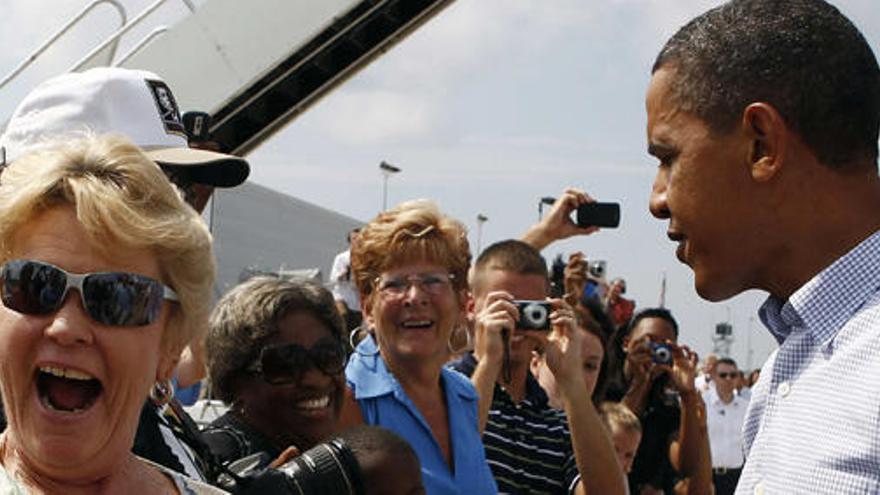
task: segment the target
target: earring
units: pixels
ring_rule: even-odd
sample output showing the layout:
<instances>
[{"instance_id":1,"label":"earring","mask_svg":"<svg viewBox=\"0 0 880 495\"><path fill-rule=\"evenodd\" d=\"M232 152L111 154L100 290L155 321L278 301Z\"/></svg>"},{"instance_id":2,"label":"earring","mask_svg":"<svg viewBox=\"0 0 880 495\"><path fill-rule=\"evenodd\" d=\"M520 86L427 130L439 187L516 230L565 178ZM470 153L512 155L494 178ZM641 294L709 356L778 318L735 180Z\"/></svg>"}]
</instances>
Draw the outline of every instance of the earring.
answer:
<instances>
[{"instance_id":1,"label":"earring","mask_svg":"<svg viewBox=\"0 0 880 495\"><path fill-rule=\"evenodd\" d=\"M459 325L454 328L450 335L450 337L447 341L447 349L450 354L456 355L467 350L472 349L472 338L470 333L465 325ZM452 341L455 340L456 332L464 331L466 338L465 344L462 348L458 349L454 349L452 345Z\"/></svg>"},{"instance_id":2,"label":"earring","mask_svg":"<svg viewBox=\"0 0 880 495\"><path fill-rule=\"evenodd\" d=\"M357 347L361 340L368 335L372 335L373 331L362 328L362 326L358 326L351 331L349 337L349 344L352 350L363 357L372 357L379 354L379 342L374 338L376 345L376 351L371 353L361 352ZM359 334L363 333L363 335Z\"/></svg>"},{"instance_id":3,"label":"earring","mask_svg":"<svg viewBox=\"0 0 880 495\"><path fill-rule=\"evenodd\" d=\"M174 397L174 387L171 380L160 381L162 380L155 382L150 391L149 396L151 400L157 407L161 408L170 402Z\"/></svg>"}]
</instances>

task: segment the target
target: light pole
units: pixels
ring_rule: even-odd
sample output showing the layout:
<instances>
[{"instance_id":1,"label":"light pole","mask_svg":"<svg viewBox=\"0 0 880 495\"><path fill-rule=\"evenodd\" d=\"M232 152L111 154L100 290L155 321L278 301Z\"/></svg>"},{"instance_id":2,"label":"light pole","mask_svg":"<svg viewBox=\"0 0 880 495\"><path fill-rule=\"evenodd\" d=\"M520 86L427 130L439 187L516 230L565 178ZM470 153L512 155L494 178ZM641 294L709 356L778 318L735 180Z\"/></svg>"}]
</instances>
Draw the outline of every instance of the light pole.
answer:
<instances>
[{"instance_id":1,"label":"light pole","mask_svg":"<svg viewBox=\"0 0 880 495\"><path fill-rule=\"evenodd\" d=\"M477 219L477 245L476 256L478 256L481 251L482 228L484 223L488 221L488 217L480 213L481 214L477 214L476 221Z\"/></svg>"},{"instance_id":2,"label":"light pole","mask_svg":"<svg viewBox=\"0 0 880 495\"><path fill-rule=\"evenodd\" d=\"M538 211L538 221L542 220L543 207L545 204L549 205L553 205L557 199L547 196L549 197L543 197L539 200Z\"/></svg>"},{"instance_id":3,"label":"light pole","mask_svg":"<svg viewBox=\"0 0 880 495\"><path fill-rule=\"evenodd\" d=\"M383 176L383 192L382 211L385 211L387 208L387 186L389 177L394 174L401 172L400 168L390 164L386 161L382 161L379 166L381 172Z\"/></svg>"}]
</instances>

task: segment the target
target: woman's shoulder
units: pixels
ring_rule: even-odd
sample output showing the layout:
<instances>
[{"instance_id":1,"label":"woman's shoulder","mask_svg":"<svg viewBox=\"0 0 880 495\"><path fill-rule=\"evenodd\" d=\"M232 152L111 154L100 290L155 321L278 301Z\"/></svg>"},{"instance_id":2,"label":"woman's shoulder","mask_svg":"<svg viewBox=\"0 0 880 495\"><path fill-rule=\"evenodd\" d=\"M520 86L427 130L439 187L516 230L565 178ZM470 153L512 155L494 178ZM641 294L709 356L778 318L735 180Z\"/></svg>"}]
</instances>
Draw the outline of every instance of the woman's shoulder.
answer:
<instances>
[{"instance_id":1,"label":"woman's shoulder","mask_svg":"<svg viewBox=\"0 0 880 495\"><path fill-rule=\"evenodd\" d=\"M181 495L229 495L229 492L203 482L184 477L176 473L164 473L167 475L171 476Z\"/></svg>"},{"instance_id":2,"label":"woman's shoulder","mask_svg":"<svg viewBox=\"0 0 880 495\"><path fill-rule=\"evenodd\" d=\"M171 480L181 495L227 495L230 493L219 488L203 482L189 478L182 474L143 458L137 458L142 462L148 466L158 471Z\"/></svg>"},{"instance_id":3,"label":"woman's shoulder","mask_svg":"<svg viewBox=\"0 0 880 495\"><path fill-rule=\"evenodd\" d=\"M469 378L462 373L454 369L444 366L441 371L444 381L445 387L449 390L458 394L466 399L473 400L477 400L478 396L475 388Z\"/></svg>"}]
</instances>

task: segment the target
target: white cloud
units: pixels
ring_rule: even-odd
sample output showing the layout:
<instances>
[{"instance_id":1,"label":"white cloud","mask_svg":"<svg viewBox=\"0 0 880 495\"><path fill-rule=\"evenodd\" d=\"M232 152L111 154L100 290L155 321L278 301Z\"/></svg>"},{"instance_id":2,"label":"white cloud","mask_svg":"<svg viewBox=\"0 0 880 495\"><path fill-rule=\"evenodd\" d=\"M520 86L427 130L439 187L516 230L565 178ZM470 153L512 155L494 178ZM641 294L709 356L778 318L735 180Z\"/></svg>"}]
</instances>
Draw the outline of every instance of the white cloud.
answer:
<instances>
[{"instance_id":1,"label":"white cloud","mask_svg":"<svg viewBox=\"0 0 880 495\"><path fill-rule=\"evenodd\" d=\"M344 144L357 145L373 144L418 138L430 135L432 128L432 114L434 110L432 103L417 95L384 90L354 89L340 93L325 103L326 107L315 116L314 124L321 130L333 136L334 140Z\"/></svg>"}]
</instances>

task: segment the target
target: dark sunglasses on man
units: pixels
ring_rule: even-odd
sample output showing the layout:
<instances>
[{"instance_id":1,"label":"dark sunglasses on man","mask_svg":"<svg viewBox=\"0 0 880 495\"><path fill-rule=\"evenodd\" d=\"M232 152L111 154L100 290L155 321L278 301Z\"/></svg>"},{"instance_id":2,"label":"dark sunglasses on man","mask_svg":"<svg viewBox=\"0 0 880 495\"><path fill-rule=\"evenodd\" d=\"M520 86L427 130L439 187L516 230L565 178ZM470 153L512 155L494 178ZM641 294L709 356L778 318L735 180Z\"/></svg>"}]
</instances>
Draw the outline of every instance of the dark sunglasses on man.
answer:
<instances>
[{"instance_id":1,"label":"dark sunglasses on man","mask_svg":"<svg viewBox=\"0 0 880 495\"><path fill-rule=\"evenodd\" d=\"M100 324L112 326L142 326L151 324L160 316L163 300L177 301L178 297L174 291L157 280L143 275L123 272L108 272L77 274L70 273L56 266L40 261L19 259L6 262L0 270L0 295L4 306L19 313L31 315L46 315L56 312L63 304L70 289L76 289L80 294L83 307L91 318Z\"/></svg>"},{"instance_id":2,"label":"dark sunglasses on man","mask_svg":"<svg viewBox=\"0 0 880 495\"><path fill-rule=\"evenodd\" d=\"M299 382L305 372L313 367L328 375L334 375L342 372L347 362L347 354L342 344L339 340L331 338L324 338L308 349L300 345L291 343L266 346L261 350L259 358L247 369L251 372L262 376L264 381L273 385L279 385L295 383Z\"/></svg>"}]
</instances>

